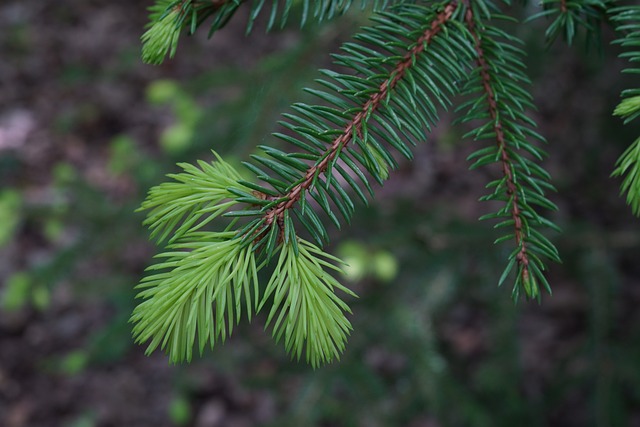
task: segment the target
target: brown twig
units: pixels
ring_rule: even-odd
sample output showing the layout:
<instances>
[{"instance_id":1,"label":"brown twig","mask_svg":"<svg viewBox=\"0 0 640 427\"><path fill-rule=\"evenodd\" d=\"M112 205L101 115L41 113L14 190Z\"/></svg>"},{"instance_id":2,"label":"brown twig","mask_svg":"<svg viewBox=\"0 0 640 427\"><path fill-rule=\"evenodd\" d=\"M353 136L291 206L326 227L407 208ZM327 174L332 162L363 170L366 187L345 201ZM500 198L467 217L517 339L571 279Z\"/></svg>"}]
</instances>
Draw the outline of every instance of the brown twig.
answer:
<instances>
[{"instance_id":1,"label":"brown twig","mask_svg":"<svg viewBox=\"0 0 640 427\"><path fill-rule=\"evenodd\" d=\"M328 166L345 146L351 141L354 133L358 135L362 133L363 123L368 115L377 109L382 101L387 97L389 93L405 75L407 69L413 65L416 57L420 55L431 41L434 36L440 32L444 24L450 20L457 7L457 2L451 2L433 19L430 26L421 36L414 47L407 52L403 59L399 61L391 71L392 78L383 82L376 93L372 94L360 110L347 125L341 134L334 140L326 151L321 161L311 166L307 171L302 181L296 185L284 196L283 200L265 214L265 222L269 227L274 221L281 222L285 211L293 207L303 195L303 191L307 190L313 183L318 175L325 172Z\"/></svg>"},{"instance_id":2,"label":"brown twig","mask_svg":"<svg viewBox=\"0 0 640 427\"><path fill-rule=\"evenodd\" d=\"M490 116L494 124L493 126L499 151L503 174L506 178L507 196L512 201L511 216L514 222L514 232L516 243L520 248L516 257L518 264L522 269L522 278L525 283L529 281L529 261L526 244L524 237L522 218L519 202L519 197L511 168L512 162L507 151L507 143L501 121L498 118L498 109L495 94L492 87L489 69L478 32L476 28L472 8L468 6L465 16L465 21L474 39L477 56L477 64L480 69L480 74L482 85L487 96L488 108Z\"/></svg>"}]
</instances>

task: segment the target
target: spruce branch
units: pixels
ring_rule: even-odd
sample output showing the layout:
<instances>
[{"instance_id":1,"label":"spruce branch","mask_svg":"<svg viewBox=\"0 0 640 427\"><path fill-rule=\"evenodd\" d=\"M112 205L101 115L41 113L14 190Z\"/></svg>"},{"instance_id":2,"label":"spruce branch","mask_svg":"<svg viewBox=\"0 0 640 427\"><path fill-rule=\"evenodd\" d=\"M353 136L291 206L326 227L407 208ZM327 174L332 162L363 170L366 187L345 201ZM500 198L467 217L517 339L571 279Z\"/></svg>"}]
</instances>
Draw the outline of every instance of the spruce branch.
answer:
<instances>
[{"instance_id":1,"label":"spruce branch","mask_svg":"<svg viewBox=\"0 0 640 427\"><path fill-rule=\"evenodd\" d=\"M527 246L524 237L522 214L520 207L520 199L513 175L513 164L508 152L507 143L502 122L499 117L497 101L493 88L488 64L478 32L476 28L475 19L472 8L467 8L465 19L474 41L477 54L477 64L479 69L482 88L486 96L489 115L491 119L499 154L502 171L505 181L506 194L511 206L510 214L514 224L514 235L518 251L516 257L517 262L521 269L523 280L529 281L529 260Z\"/></svg>"},{"instance_id":2,"label":"spruce branch","mask_svg":"<svg viewBox=\"0 0 640 427\"><path fill-rule=\"evenodd\" d=\"M436 104L446 108L450 103L447 95L458 91L455 82L464 78L464 60L472 57L473 49L453 18L458 8L456 3L449 2L431 7L405 5L390 13L378 13L373 19L376 24L355 37L360 42L343 45L343 54L335 56L336 62L354 71L352 75L323 70L326 80L318 80L327 90L309 89L310 93L328 104L313 106L297 103L284 125L298 135L299 139L283 134L276 135L303 151L286 153L271 147L262 147L269 157L252 156L258 165L245 163L263 184L242 180L239 174L219 157L211 164L200 162L199 167L182 164L184 172L170 176L174 181L153 188L141 209L149 211L146 223L160 242L169 239L167 251L159 256L169 259L149 269L155 273L142 280L140 297L144 299L132 316L136 341L151 341L148 352L159 346L167 350L174 361L189 360L195 335L192 323L196 306L201 308L204 295L215 308L215 315L205 312L196 323L201 352L206 340L224 339L235 309L227 302L233 297L237 304L241 292L257 278L239 275L239 268L257 272L256 258L262 259L261 267L280 252L277 264L260 307L273 297L268 323L273 325L275 339L283 337L288 351L299 358L304 351L308 361L315 366L339 357L351 327L345 315L350 309L334 292L338 290L352 294L323 269L339 270L340 261L298 237L294 221L296 217L319 242L327 239L324 223L309 205L310 197L339 225L330 203L337 207L348 221L354 209L353 201L336 178L337 173L366 202L361 186L371 189L361 167L380 183L387 178L388 168L396 166L390 147L411 158L409 145L425 138L425 129L437 120ZM224 233L198 231L213 219L221 216L234 218ZM208 242L214 245L207 250L202 246ZM227 321L221 314L227 309Z\"/></svg>"},{"instance_id":3,"label":"spruce branch","mask_svg":"<svg viewBox=\"0 0 640 427\"><path fill-rule=\"evenodd\" d=\"M585 33L598 43L600 37L599 27L600 23L606 19L607 4L607 0L543 0L541 4L543 9L542 11L531 16L528 21L545 17L553 19L545 32L546 39L548 44L553 43L561 34L567 44L572 45L575 38L578 34L580 28L584 29Z\"/></svg>"},{"instance_id":4,"label":"spruce branch","mask_svg":"<svg viewBox=\"0 0 640 427\"><path fill-rule=\"evenodd\" d=\"M640 74L640 67L636 65L640 60L640 6L624 6L611 9L612 21L616 23L616 30L623 35L614 42L621 45L626 50L619 56L627 59L632 66L626 68L624 72L636 75ZM626 193L626 200L635 215L640 216L640 136L625 151L618 160L611 176L625 176L621 185L621 194ZM623 118L625 125L640 116L640 88L624 89L621 95L622 99L616 108L613 114Z\"/></svg>"},{"instance_id":5,"label":"spruce branch","mask_svg":"<svg viewBox=\"0 0 640 427\"><path fill-rule=\"evenodd\" d=\"M290 189L281 197L281 201L265 214L265 221L266 227L278 222L283 223L284 212L295 206L304 195L314 185L318 183L318 176L325 173L346 146L359 137L361 140L365 129L366 123L371 115L376 114L381 104L386 103L399 82L404 78L408 69L414 66L416 61L431 42L434 37L443 30L443 26L449 21L458 6L456 2L449 2L441 12L434 16L430 23L413 45L393 67L389 73L390 78L384 80L370 96L341 132L331 143L327 149L319 156L320 160L308 168L304 174L304 178Z\"/></svg>"},{"instance_id":6,"label":"spruce branch","mask_svg":"<svg viewBox=\"0 0 640 427\"><path fill-rule=\"evenodd\" d=\"M521 287L529 298L539 298L539 282L550 292L550 288L544 274L545 266L540 255L559 262L558 252L552 243L535 228L540 227L558 228L535 211L534 205L548 209L557 208L545 197L545 190L555 190L549 183L549 175L535 163L519 152L527 152L539 161L544 157L544 151L527 141L528 137L544 140L529 127L536 124L524 114L524 108L533 107L530 95L520 86L529 81L522 69L522 61L518 58L523 52L512 44L518 40L493 27L484 25L472 7L467 7L465 14L465 22L474 42L477 66L474 77L469 81L467 93L476 94L480 97L461 107L469 109L461 121L466 122L488 116L484 124L470 133L476 138L489 138L494 140L496 145L478 151L469 157L475 161L471 168L499 162L502 178L492 182L488 187L494 187L493 193L480 200L501 200L507 203L499 213L485 215L482 219L503 218L496 227L511 227L512 231L496 241L503 241L511 238L515 240L516 247L510 255L507 266L500 279L501 285L513 268L517 266L516 279L512 296L517 300Z\"/></svg>"},{"instance_id":7,"label":"spruce branch","mask_svg":"<svg viewBox=\"0 0 640 427\"><path fill-rule=\"evenodd\" d=\"M518 39L488 23L502 18L490 1L415 2L411 1L361 1L381 10L397 2L396 6L372 15L373 25L363 29L333 57L344 72L321 70L320 87L306 89L316 104L296 103L280 124L286 129L273 135L292 146L289 152L266 145L245 164L257 179L247 180L217 155L214 163L181 164L183 171L169 176L173 181L152 188L141 208L149 212L145 223L158 243L168 242L161 260L139 284L141 302L132 315L136 342L150 342L147 352L163 347L173 361L190 360L197 335L199 350L226 338L240 318L242 304L246 306L247 317L268 306L267 327L271 327L276 341L283 340L287 352L299 360L304 352L308 363L315 367L340 357L351 329L348 306L337 294L356 295L329 274L341 271L341 261L320 249L329 238L323 213L338 227L353 216L355 195L366 203L372 191L370 179L382 184L397 165L396 155L412 158L412 146L426 139L426 133L438 120L439 110L451 107L451 96L463 95L471 98L457 109L464 112L459 122L479 124L467 135L492 142L469 156L473 168L496 165L501 176L487 185L491 192L480 200L500 201L503 208L480 219L499 219L496 227L505 231L495 242L515 242L499 285L515 270L513 297L539 298L541 286L551 292L544 274L547 260L560 261L556 248L541 231L557 227L537 211L556 208L545 194L554 190L547 172L538 164L546 155L536 142L544 142L526 111L533 106ZM224 26L244 1L158 0L151 19L155 22L146 35L147 60L159 60L175 50L178 32L188 27L192 33L209 17L213 18L211 33ZM343 13L352 5L352 0L308 0L265 3L261 0L249 3L249 30L257 17L268 10L268 29L285 20L296 3L301 7L303 23L311 16L318 21ZM570 27L601 0L559 0L558 7L569 42L575 33ZM616 111L628 118L638 114L638 93L624 100ZM640 142L629 150L621 167L633 177L638 177L636 157ZM271 262L276 265L260 299L258 271ZM215 218L231 218L223 231L202 231ZM297 235L300 224L310 233L315 245ZM624 188L639 186L635 181Z\"/></svg>"}]
</instances>

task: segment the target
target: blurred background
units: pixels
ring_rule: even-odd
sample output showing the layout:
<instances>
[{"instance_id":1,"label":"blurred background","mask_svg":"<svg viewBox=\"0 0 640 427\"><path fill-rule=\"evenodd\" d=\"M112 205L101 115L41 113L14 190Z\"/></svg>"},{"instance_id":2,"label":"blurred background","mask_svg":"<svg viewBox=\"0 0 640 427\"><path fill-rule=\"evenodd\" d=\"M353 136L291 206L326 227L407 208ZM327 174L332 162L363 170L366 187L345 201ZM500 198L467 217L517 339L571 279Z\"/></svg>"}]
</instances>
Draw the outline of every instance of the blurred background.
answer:
<instances>
[{"instance_id":1,"label":"blurred background","mask_svg":"<svg viewBox=\"0 0 640 427\"><path fill-rule=\"evenodd\" d=\"M541 38L544 21L516 28L526 42L538 111L533 113L549 143L546 165L560 191L550 197L561 209L551 215L565 232L550 236L562 252L563 264L551 266L549 277L554 293L538 302L512 302L509 287L496 287L510 248L491 244L496 237L491 223L476 220L491 207L477 203L493 171L469 171L465 158L479 143L460 140L464 130L450 126L455 114L443 112L443 122L415 152L415 163L402 163L369 207L359 206L352 226L334 232L330 249L350 262L348 276L342 279L361 296L350 302L354 329L342 361L316 370L289 359L281 345L273 344L261 314L249 325L244 321L227 342L188 365L172 366L161 352L145 357L143 347L132 344L128 319L134 305L135 287L156 250L141 223L144 214L135 212L149 187L161 183L179 161L212 160L212 147L234 163L247 158L259 143L278 143L270 136L282 112L293 102L307 99L300 88L318 78L317 68L331 66L329 54L366 21L366 14L355 11L324 26L291 27L266 35L259 29L246 37L244 11L210 41L204 28L194 37L182 37L176 58L157 68L140 63L140 41L150 1L106 0L2 0L0 7L0 427L331 426L640 426L640 223L618 195L619 180L608 178L619 155L640 131L610 116L622 88L639 84L619 76L622 67L610 28L603 28L603 51L579 41L573 50L559 42L548 49Z\"/></svg>"}]
</instances>

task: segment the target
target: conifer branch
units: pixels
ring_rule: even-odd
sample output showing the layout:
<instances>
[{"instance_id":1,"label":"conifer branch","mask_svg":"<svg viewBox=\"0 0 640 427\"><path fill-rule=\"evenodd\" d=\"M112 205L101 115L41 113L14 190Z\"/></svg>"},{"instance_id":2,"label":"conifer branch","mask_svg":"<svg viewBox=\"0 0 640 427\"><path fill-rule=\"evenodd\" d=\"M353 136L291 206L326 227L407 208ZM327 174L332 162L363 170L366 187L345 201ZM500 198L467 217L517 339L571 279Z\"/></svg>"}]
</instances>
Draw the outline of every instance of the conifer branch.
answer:
<instances>
[{"instance_id":1,"label":"conifer branch","mask_svg":"<svg viewBox=\"0 0 640 427\"><path fill-rule=\"evenodd\" d=\"M161 64L168 53L170 58L174 56L180 34L186 27L192 35L207 19L211 18L209 37L225 26L235 14L241 5L249 2L245 0L158 0L150 9L148 29L141 38L143 42L142 58L144 62L151 64ZM288 21L290 12L294 6L302 7L301 25L305 24L311 17L317 21L323 21L345 13L351 6L354 0L304 0L297 2L290 0L282 2L275 0L271 2L271 7L267 6L268 2L260 0L251 2L249 12L249 18L247 24L247 33L251 32L256 19L263 14L268 13L267 31L283 26ZM375 11L380 11L401 0L360 0L361 8L371 5Z\"/></svg>"},{"instance_id":2,"label":"conifer branch","mask_svg":"<svg viewBox=\"0 0 640 427\"><path fill-rule=\"evenodd\" d=\"M495 228L509 227L513 230L495 241L515 240L516 246L500 279L501 285L515 266L517 272L512 296L517 300L521 287L529 298L539 298L539 282L550 292L550 287L544 275L545 265L540 256L559 262L557 248L535 228L544 227L558 228L535 211L534 205L547 209L556 209L555 205L546 198L544 190L555 190L549 183L550 176L538 165L521 153L527 153L541 161L545 153L526 139L530 137L543 141L544 139L529 127L536 125L524 112L525 107L533 107L530 94L522 88L522 83L528 83L528 79L522 70L521 50L509 43L519 40L496 28L484 25L472 5L466 9L464 20L473 41L476 57L476 69L467 85L467 94L475 94L478 98L463 105L460 109L469 109L460 121L467 122L477 119L484 119L485 123L470 133L476 138L491 139L495 141L495 146L481 149L468 157L475 160L472 168L498 163L503 177L488 184L494 191L480 200L499 200L505 202L505 207L498 212L485 215L480 219L503 219ZM498 15L490 15L495 19Z\"/></svg>"},{"instance_id":3,"label":"conifer branch","mask_svg":"<svg viewBox=\"0 0 640 427\"><path fill-rule=\"evenodd\" d=\"M555 41L560 34L562 36L570 46L578 34L579 28L583 28L588 37L599 43L599 26L602 21L606 20L607 0L542 0L541 3L543 10L527 19L529 21L543 17L549 17L553 18L545 33L548 43Z\"/></svg>"},{"instance_id":4,"label":"conifer branch","mask_svg":"<svg viewBox=\"0 0 640 427\"><path fill-rule=\"evenodd\" d=\"M515 267L514 299L523 291L529 297L539 297L539 283L549 290L543 258L560 261L556 248L537 228L558 228L533 208L555 209L544 193L554 190L548 174L536 163L546 154L528 139L543 141L524 109L533 108L531 96L521 85L529 82L523 71L522 51L514 45L520 40L482 21L497 18L494 5L483 0L464 0L463 7L455 0L420 5L410 0L362 0L361 5L372 4L376 10L398 2L401 6L372 15L373 26L364 28L334 56L335 63L349 70L345 73L322 69L321 89L307 88L319 104L296 103L280 124L291 132L273 134L296 148L288 152L269 146L259 146L265 154L254 154L245 165L257 178L249 182L219 157L213 163L181 164L183 171L169 176L174 181L152 188L141 209L148 210L146 223L158 243L167 242L164 260L149 269L150 273L139 285L141 302L131 315L137 342L150 341L148 352L164 347L173 361L189 360L197 338L201 353L206 345L225 340L240 317L242 304L246 306L247 317L270 304L267 326L271 325L275 340L283 338L286 350L299 359L303 352L314 367L339 357L351 328L348 305L336 295L336 291L355 296L326 270L341 271L341 261L320 249L328 239L326 225L319 215L320 209L339 228L338 211L348 223L355 209L354 194L367 204L366 190L373 194L368 178L382 184L396 164L396 153L412 159L412 145L424 140L426 132L438 121L439 108L449 108L451 95L473 95L457 109L466 110L460 122L483 123L468 134L477 139L491 139L492 143L469 156L473 168L497 163L502 176L487 185L493 192L480 200L504 201L503 208L480 219L501 219L495 227L509 230L495 242L516 241L500 280L500 285ZM160 62L167 52L174 53L179 32L190 25L192 33L208 16L214 16L210 34L225 25L244 0L158 0L152 14L153 25L145 35L145 60ZM260 0L250 3L249 29L261 11L271 9L267 28L286 20L290 9L297 4L302 8L303 23L310 13L318 21L347 11L353 0L305 0L268 3ZM258 285L258 271L274 260L278 261L264 290ZM575 0L554 0L564 18L572 20ZM203 231L220 217L231 218L223 232ZM318 245L308 242L298 236L297 225L303 225ZM623 105L626 112L634 98ZM591 5L603 0L585 0Z\"/></svg>"},{"instance_id":5,"label":"conifer branch","mask_svg":"<svg viewBox=\"0 0 640 427\"><path fill-rule=\"evenodd\" d=\"M316 181L318 174L324 174L331 163L345 146L352 140L354 135L362 135L363 124L371 114L375 112L383 101L388 98L389 94L404 77L407 69L414 65L416 59L431 42L434 36L441 31L445 23L449 21L458 6L456 2L449 2L439 14L435 16L430 25L418 39L416 43L394 67L390 73L392 79L384 81L379 87L378 91L372 94L359 111L346 126L343 131L326 150L320 161L308 168L303 180L288 191L279 203L265 214L265 223L268 227L275 222L281 223L285 211L292 208L303 196L305 190L309 189Z\"/></svg>"},{"instance_id":6,"label":"conifer branch","mask_svg":"<svg viewBox=\"0 0 640 427\"><path fill-rule=\"evenodd\" d=\"M619 56L628 60L630 65L623 72L640 75L640 66L636 65L640 62L640 6L622 6L611 10L613 20L616 24L616 30L624 35L615 41L626 50ZM621 194L626 193L626 200L635 215L640 216L640 137L638 137L624 152L619 158L612 176L625 176L621 185ZM614 111L614 115L621 117L626 124L640 117L640 87L625 89L621 94L622 99Z\"/></svg>"},{"instance_id":7,"label":"conifer branch","mask_svg":"<svg viewBox=\"0 0 640 427\"><path fill-rule=\"evenodd\" d=\"M503 128L503 124L499 117L496 97L492 85L492 81L487 60L484 53L481 41L476 28L473 10L470 6L465 12L465 21L473 38L477 55L477 65L480 71L482 87L487 98L489 116L492 122L500 158L502 173L506 181L506 194L511 203L511 217L513 221L515 242L518 248L516 258L524 282L528 283L530 279L529 266L529 258L527 254L527 246L523 233L523 224L520 207L520 199L513 175L513 163L509 156L506 139Z\"/></svg>"}]
</instances>

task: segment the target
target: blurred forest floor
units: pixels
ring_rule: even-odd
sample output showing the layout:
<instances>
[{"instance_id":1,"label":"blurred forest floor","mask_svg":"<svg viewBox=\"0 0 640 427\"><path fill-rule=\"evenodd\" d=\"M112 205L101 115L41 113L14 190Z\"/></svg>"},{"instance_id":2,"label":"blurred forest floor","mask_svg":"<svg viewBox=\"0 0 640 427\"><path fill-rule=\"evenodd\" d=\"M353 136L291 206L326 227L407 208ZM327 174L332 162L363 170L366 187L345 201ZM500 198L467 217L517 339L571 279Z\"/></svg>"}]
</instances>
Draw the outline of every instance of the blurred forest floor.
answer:
<instances>
[{"instance_id":1,"label":"blurred forest floor","mask_svg":"<svg viewBox=\"0 0 640 427\"><path fill-rule=\"evenodd\" d=\"M4 0L0 5L0 427L240 426L640 426L640 224L618 195L619 181L608 178L617 157L640 131L611 117L620 89L633 85L618 76L623 66L615 50L602 53L557 44L545 50L536 25L519 27L527 46L540 131L549 139L547 166L559 191L551 197L560 207L554 218L565 231L552 237L564 260L549 271L554 297L544 296L542 303L512 303L509 289L495 287L508 249L493 246L492 224L475 221L491 208L477 203L492 171L467 171L472 142L459 140L464 130L451 127L452 113L443 113L443 123L382 188L371 207L360 206L352 225L333 237L334 249L352 264L347 282L361 297L352 304L354 332L341 362L316 370L290 360L263 329L264 317L239 327L229 341L188 366L170 366L162 353L145 356L143 347L132 344L128 317L134 305L135 287L155 251L142 226L143 214L134 212L150 186L159 184L178 162L211 159L210 148L240 162L266 139L287 106L305 96L300 89L317 77L316 68L330 66L329 56L365 19L355 12L327 26L244 35L245 18L237 17L210 41L202 34L181 40L176 58L157 68L141 64L139 39L146 21L146 3L121 0ZM605 48L612 36L604 29Z\"/></svg>"}]
</instances>

